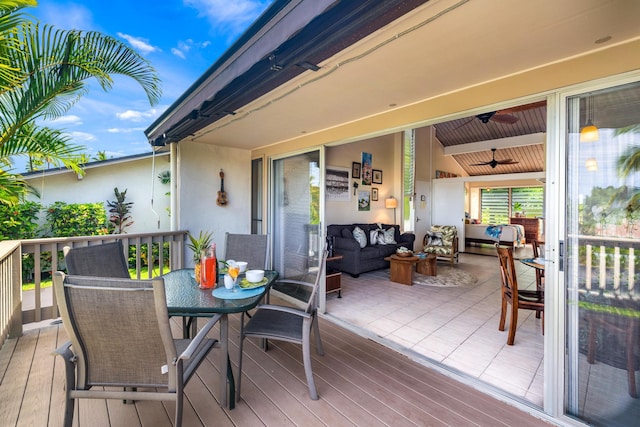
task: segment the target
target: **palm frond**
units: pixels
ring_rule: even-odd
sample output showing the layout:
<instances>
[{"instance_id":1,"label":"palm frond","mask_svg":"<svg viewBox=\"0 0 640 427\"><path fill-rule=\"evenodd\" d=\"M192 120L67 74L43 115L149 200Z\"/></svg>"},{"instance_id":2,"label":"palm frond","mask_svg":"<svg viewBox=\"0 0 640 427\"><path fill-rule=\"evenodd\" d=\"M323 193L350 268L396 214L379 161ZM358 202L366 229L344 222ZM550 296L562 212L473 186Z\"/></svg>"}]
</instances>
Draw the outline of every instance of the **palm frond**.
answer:
<instances>
[{"instance_id":1,"label":"palm frond","mask_svg":"<svg viewBox=\"0 0 640 427\"><path fill-rule=\"evenodd\" d=\"M640 147L632 146L627 149L618 159L618 170L620 175L624 178L628 177L632 173L640 171Z\"/></svg>"}]
</instances>

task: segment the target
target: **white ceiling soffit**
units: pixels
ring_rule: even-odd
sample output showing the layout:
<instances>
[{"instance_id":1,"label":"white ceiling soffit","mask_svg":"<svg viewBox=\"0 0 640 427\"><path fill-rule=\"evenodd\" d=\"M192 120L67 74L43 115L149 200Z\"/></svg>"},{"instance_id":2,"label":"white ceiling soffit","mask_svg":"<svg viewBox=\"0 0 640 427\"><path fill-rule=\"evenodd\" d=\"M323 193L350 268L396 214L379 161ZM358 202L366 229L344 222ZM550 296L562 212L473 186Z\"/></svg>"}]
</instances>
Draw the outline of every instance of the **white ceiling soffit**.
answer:
<instances>
[{"instance_id":1,"label":"white ceiling soffit","mask_svg":"<svg viewBox=\"0 0 640 427\"><path fill-rule=\"evenodd\" d=\"M325 62L317 72L306 72L277 89L236 111L236 115L223 118L197 133L192 139L200 142L251 149L273 144L377 114L467 87L558 61L640 36L640 2L635 0L602 1L598 0L544 0L525 2L507 0L475 1L442 0L429 2ZM611 40L603 45L593 43L604 36L611 36Z\"/></svg>"}]
</instances>

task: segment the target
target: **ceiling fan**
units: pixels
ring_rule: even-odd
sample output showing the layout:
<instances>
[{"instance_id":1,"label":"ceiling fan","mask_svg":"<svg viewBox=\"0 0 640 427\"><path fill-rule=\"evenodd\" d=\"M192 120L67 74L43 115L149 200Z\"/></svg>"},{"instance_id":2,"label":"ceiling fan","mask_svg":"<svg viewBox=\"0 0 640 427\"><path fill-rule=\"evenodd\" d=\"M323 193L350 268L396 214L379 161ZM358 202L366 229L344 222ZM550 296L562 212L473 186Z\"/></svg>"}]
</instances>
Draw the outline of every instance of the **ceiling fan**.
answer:
<instances>
[{"instance_id":1,"label":"ceiling fan","mask_svg":"<svg viewBox=\"0 0 640 427\"><path fill-rule=\"evenodd\" d=\"M541 107L547 104L545 100L532 103L518 106L500 110L482 113L470 118L456 128L457 129L462 127L477 119L484 124L486 124L490 121L503 124L514 124L520 119L510 113L512 113Z\"/></svg>"},{"instance_id":2,"label":"ceiling fan","mask_svg":"<svg viewBox=\"0 0 640 427\"><path fill-rule=\"evenodd\" d=\"M496 148L491 148L492 154L492 160L487 162L472 164L469 166L484 166L488 165L492 168L496 168L497 165L507 165L520 163L511 159L496 160L495 157Z\"/></svg>"}]
</instances>

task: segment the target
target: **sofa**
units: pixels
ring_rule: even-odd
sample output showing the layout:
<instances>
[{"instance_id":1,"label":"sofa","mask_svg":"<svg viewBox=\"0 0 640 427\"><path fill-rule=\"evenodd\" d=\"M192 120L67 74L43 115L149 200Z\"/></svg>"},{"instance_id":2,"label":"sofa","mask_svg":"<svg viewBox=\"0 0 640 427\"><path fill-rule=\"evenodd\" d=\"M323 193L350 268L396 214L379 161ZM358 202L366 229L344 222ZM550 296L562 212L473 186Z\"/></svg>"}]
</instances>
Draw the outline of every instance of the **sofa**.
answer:
<instances>
[{"instance_id":1,"label":"sofa","mask_svg":"<svg viewBox=\"0 0 640 427\"><path fill-rule=\"evenodd\" d=\"M452 263L452 267L458 260L458 239L456 226L444 225L432 225L429 232L424 236L423 243L423 252L431 254L435 254L437 258L443 258Z\"/></svg>"},{"instance_id":2,"label":"sofa","mask_svg":"<svg viewBox=\"0 0 640 427\"><path fill-rule=\"evenodd\" d=\"M341 260L331 262L331 267L335 269L349 274L353 277L358 277L361 273L390 267L388 262L384 258L394 254L399 247L403 246L412 251L416 235L409 233L401 233L398 225L371 223L373 224L335 224L327 226L327 239L332 243L335 255L343 256ZM366 242L357 241L353 234L356 227L364 232Z\"/></svg>"}]
</instances>

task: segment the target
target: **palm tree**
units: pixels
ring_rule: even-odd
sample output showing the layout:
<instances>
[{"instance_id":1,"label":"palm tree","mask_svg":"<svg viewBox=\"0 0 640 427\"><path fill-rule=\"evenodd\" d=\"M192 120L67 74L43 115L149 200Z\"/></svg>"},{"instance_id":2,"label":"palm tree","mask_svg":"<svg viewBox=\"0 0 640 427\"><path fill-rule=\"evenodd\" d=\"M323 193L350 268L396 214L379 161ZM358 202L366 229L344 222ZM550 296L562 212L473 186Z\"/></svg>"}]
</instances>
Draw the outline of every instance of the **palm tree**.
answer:
<instances>
[{"instance_id":1,"label":"palm tree","mask_svg":"<svg viewBox=\"0 0 640 427\"><path fill-rule=\"evenodd\" d=\"M88 91L88 80L95 78L103 90L108 91L113 85L112 75L124 75L132 78L140 84L145 92L151 105L157 104L161 96L160 81L154 68L135 51L116 39L97 32L85 32L74 30L59 30L51 26L29 21L20 11L26 7L36 5L35 0L0 0L0 203L11 204L17 203L28 191L28 186L19 174L11 173L12 156L24 156L56 166L64 166L81 173L78 154L84 147L73 144L65 133L41 125L41 121L62 116Z\"/></svg>"}]
</instances>

